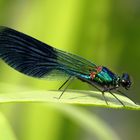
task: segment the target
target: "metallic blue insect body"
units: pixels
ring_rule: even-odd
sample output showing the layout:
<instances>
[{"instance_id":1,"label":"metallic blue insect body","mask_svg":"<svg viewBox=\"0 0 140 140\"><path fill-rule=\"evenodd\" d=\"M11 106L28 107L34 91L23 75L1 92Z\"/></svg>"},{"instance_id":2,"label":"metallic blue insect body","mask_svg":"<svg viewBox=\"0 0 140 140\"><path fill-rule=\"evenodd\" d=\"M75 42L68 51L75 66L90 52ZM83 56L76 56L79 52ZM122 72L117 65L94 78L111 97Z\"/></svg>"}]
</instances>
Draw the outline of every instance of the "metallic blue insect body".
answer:
<instances>
[{"instance_id":1,"label":"metallic blue insect body","mask_svg":"<svg viewBox=\"0 0 140 140\"><path fill-rule=\"evenodd\" d=\"M1 27L0 32L0 58L2 59L9 65L13 68L20 72L32 77L41 78L49 76L52 72L54 72L62 74L62 73L70 77L68 79L60 88L61 88L69 81L76 77L76 78L88 83L96 88L101 91L103 95L107 91L111 93L123 106L124 104L113 94L112 94L111 90L116 90L122 93L122 92L117 89L121 86L127 89L131 86L131 81L129 76L126 72L121 76L119 76L112 72L107 68L103 66L98 66L91 62L81 57L62 51L54 48L40 41L22 33L10 28L6 27ZM59 98L60 98L66 89L68 87L66 87L62 93ZM105 98L106 104L107 102Z\"/></svg>"}]
</instances>

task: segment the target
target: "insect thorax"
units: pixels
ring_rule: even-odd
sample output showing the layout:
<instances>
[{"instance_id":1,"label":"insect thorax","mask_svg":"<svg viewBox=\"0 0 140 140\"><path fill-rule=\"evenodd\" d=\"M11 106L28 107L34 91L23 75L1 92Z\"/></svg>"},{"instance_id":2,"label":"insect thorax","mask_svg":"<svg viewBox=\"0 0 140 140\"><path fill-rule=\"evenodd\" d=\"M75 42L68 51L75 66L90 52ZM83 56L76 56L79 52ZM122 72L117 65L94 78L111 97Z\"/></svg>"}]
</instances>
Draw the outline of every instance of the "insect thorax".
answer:
<instances>
[{"instance_id":1,"label":"insect thorax","mask_svg":"<svg viewBox=\"0 0 140 140\"><path fill-rule=\"evenodd\" d=\"M94 79L91 79L94 81L103 86L111 86L116 87L120 86L120 77L119 77L107 68L102 66L102 67L101 71L96 74Z\"/></svg>"}]
</instances>

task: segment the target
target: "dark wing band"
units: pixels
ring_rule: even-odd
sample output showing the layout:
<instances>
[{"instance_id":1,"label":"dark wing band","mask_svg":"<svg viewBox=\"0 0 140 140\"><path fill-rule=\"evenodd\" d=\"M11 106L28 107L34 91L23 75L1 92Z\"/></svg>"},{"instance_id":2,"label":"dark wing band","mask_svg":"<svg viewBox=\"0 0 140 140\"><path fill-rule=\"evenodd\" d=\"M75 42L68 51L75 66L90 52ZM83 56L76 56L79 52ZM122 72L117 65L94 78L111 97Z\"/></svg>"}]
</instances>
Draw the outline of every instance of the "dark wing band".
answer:
<instances>
[{"instance_id":1,"label":"dark wing band","mask_svg":"<svg viewBox=\"0 0 140 140\"><path fill-rule=\"evenodd\" d=\"M0 30L0 58L2 59L9 65L15 69L27 75L34 77L43 77L56 68L57 68L58 65L57 60L57 55L55 49L50 46L22 33L12 29L5 27L1 27Z\"/></svg>"}]
</instances>

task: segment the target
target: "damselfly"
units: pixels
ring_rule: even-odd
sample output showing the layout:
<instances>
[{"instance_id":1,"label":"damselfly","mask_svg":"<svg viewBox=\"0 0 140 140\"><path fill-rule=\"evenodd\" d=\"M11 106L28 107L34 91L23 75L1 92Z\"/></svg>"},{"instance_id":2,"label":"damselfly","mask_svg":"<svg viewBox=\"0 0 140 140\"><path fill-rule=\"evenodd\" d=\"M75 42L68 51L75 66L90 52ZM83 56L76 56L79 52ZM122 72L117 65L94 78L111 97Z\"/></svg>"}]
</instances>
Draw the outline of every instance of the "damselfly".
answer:
<instances>
[{"instance_id":1,"label":"damselfly","mask_svg":"<svg viewBox=\"0 0 140 140\"><path fill-rule=\"evenodd\" d=\"M76 78L87 83L91 85L100 91L101 91L102 94L107 105L108 103L104 95L105 92L109 92L111 94L124 106L123 102L117 98L117 96L110 91L115 90L120 93L127 97L129 97L119 90L119 87L124 87L122 88L129 89L131 85L131 82L130 77L127 73L123 73L122 76L118 76L118 75L114 73L106 67L102 66L98 66L91 62L79 56L59 50L48 45L40 41L22 33L10 28L6 27L1 27L0 32L0 58L2 59L9 65L13 68L22 73L26 74L26 75L38 78L43 78L48 76L53 72L60 74L62 73L68 76L68 78L64 84L58 89L60 89L67 83L68 83L59 97L59 100L63 94L74 78Z\"/></svg>"}]
</instances>

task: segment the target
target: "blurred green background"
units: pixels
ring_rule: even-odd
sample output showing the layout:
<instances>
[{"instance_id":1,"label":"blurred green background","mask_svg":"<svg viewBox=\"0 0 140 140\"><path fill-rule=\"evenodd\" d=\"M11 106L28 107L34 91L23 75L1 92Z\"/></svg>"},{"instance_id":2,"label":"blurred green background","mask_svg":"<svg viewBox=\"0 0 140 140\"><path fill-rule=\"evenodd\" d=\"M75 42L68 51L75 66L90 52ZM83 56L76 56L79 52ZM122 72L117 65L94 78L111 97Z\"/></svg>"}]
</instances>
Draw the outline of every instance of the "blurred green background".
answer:
<instances>
[{"instance_id":1,"label":"blurred green background","mask_svg":"<svg viewBox=\"0 0 140 140\"><path fill-rule=\"evenodd\" d=\"M115 72L119 74L123 72L128 72L132 76L133 82L132 88L127 92L132 99L140 104L139 83L140 85L140 63L139 65L140 57L140 0L69 0L16 0L12 1L6 0L0 0L0 25L4 25L15 29L21 31L57 48L62 50L76 54L92 61L97 64L106 66L110 68ZM0 109L2 113L3 117L0 117L0 123L2 118L7 121L0 130L0 136L3 129L5 135L1 140L78 140L76 139L84 140L94 140L102 139L96 131L92 134L85 128L76 123L76 118L72 117L73 119L61 111L56 107L52 105L45 105L37 103L35 104L6 104L0 105ZM84 116L85 110L92 116L97 115L95 116L105 123L108 128L110 128L117 137L122 140L139 140L140 136L140 121L139 123L140 113L137 111L117 110L111 109L106 109L91 107L78 107L78 109L83 111ZM0 83L6 83L12 85L21 86L25 88L38 89L43 89L47 90L52 89L58 89L64 80L58 82L58 81L41 80L28 77L12 69L0 60ZM81 89L90 89L88 85L79 81L75 81L70 88ZM77 109L76 105L71 108ZM93 123L97 120L93 118ZM4 127L7 123L8 128ZM8 132L10 137L7 137ZM113 135L109 133L108 135Z\"/></svg>"}]
</instances>

